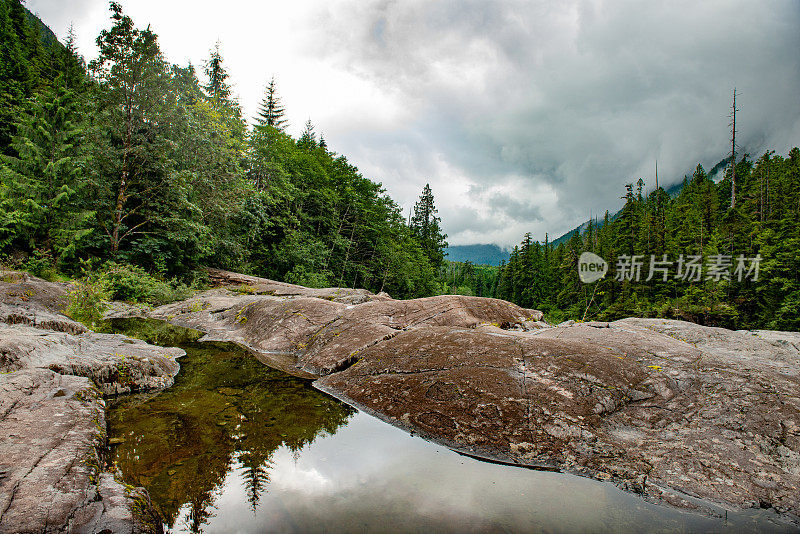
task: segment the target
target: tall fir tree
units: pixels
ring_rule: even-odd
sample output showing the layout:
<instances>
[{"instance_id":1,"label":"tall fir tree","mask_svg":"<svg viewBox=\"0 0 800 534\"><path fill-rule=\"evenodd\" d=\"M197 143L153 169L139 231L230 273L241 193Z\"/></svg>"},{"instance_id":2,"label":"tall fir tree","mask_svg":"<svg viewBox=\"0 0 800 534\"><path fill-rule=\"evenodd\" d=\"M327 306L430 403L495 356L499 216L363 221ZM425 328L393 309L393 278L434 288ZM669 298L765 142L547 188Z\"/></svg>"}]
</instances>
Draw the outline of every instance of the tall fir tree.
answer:
<instances>
[{"instance_id":1,"label":"tall fir tree","mask_svg":"<svg viewBox=\"0 0 800 534\"><path fill-rule=\"evenodd\" d=\"M217 105L227 102L232 97L232 91L227 81L229 77L229 75L223 64L223 59L220 50L221 43L218 41L205 64L204 71L208 80L204 87L205 90L210 99Z\"/></svg>"},{"instance_id":2,"label":"tall fir tree","mask_svg":"<svg viewBox=\"0 0 800 534\"><path fill-rule=\"evenodd\" d=\"M438 271L444 260L444 251L447 247L446 234L442 233L440 226L441 218L436 215L438 211L435 206L434 197L430 185L426 184L420 197L414 208L410 223L410 227L419 240L423 250L434 268Z\"/></svg>"},{"instance_id":3,"label":"tall fir tree","mask_svg":"<svg viewBox=\"0 0 800 534\"><path fill-rule=\"evenodd\" d=\"M281 130L286 130L287 122L284 118L285 114L285 110L277 93L275 79L273 75L265 90L265 93L259 108L258 114L256 118L257 126L269 126Z\"/></svg>"}]
</instances>

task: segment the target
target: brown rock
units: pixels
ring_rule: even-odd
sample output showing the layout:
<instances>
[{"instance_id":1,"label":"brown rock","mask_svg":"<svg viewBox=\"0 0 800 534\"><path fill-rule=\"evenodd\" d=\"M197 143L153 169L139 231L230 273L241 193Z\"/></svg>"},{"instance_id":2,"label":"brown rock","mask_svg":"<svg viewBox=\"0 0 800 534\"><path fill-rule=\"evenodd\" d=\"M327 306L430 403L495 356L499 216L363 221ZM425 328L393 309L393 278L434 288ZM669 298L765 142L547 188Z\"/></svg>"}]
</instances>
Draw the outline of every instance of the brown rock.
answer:
<instances>
[{"instance_id":1,"label":"brown rock","mask_svg":"<svg viewBox=\"0 0 800 534\"><path fill-rule=\"evenodd\" d=\"M45 369L26 369L0 375L0 482L0 532L28 533L53 532L98 532L106 527L112 532L139 532L152 531L138 515L134 500L143 496L130 494L108 474L101 474L99 449L105 440L104 405L99 393L87 378L61 375Z\"/></svg>"},{"instance_id":2,"label":"brown rock","mask_svg":"<svg viewBox=\"0 0 800 534\"><path fill-rule=\"evenodd\" d=\"M180 366L174 359L184 354L182 349L157 347L141 341L118 335L88 332L80 335L49 331L20 325L9 326L0 324L0 372L7 372L27 368L46 368L61 374L84 376L93 380L105 395L109 395L164 388L170 386Z\"/></svg>"}]
</instances>

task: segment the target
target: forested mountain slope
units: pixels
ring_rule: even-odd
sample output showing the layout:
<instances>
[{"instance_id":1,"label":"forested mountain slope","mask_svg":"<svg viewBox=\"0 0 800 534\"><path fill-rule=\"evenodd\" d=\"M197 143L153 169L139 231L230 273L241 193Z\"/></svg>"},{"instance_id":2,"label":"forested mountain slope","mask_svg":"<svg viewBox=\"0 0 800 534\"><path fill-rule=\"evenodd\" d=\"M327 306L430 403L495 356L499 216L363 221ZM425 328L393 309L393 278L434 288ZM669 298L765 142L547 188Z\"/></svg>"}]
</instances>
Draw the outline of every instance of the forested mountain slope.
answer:
<instances>
[{"instance_id":1,"label":"forested mountain slope","mask_svg":"<svg viewBox=\"0 0 800 534\"><path fill-rule=\"evenodd\" d=\"M219 47L213 49L199 74L193 65L171 65L161 52L157 36L149 29L139 29L115 2L111 4L111 26L97 37L99 56L86 67L70 38L64 47L53 42L52 33L30 16L18 0L0 0L1 56L0 101L0 260L40 274L61 272L74 275L108 261L133 264L159 276L191 283L202 265L228 268L312 286L357 286L408 298L436 293L436 273L442 261L443 235L426 231L431 221L418 219L407 225L396 203L386 195L380 184L363 177L345 156L334 153L309 122L298 140L285 133L284 111L273 79L268 86L256 125L250 129L228 82L228 73Z\"/></svg>"}]
</instances>

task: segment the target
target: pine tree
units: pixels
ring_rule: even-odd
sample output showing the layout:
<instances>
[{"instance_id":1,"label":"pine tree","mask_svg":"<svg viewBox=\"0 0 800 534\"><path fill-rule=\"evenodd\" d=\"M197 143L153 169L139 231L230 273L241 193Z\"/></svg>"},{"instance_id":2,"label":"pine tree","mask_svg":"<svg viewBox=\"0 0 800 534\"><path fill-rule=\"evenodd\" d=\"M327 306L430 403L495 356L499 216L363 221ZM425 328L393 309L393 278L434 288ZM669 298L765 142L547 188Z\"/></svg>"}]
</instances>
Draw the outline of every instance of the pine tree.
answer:
<instances>
[{"instance_id":1,"label":"pine tree","mask_svg":"<svg viewBox=\"0 0 800 534\"><path fill-rule=\"evenodd\" d=\"M410 222L410 227L418 239L432 266L438 271L444 260L444 250L447 246L446 235L441 232L440 225L441 219L435 215L439 212L435 206L433 194L429 184L426 184L418 201L415 205L413 215Z\"/></svg>"},{"instance_id":2,"label":"pine tree","mask_svg":"<svg viewBox=\"0 0 800 534\"><path fill-rule=\"evenodd\" d=\"M297 143L298 147L305 148L316 148L317 144L316 135L314 127L310 119L308 119L305 124L304 129Z\"/></svg>"},{"instance_id":3,"label":"pine tree","mask_svg":"<svg viewBox=\"0 0 800 534\"><path fill-rule=\"evenodd\" d=\"M82 111L72 92L58 88L38 95L31 103L30 111L23 115L12 145L19 157L3 157L2 182L3 193L0 197L0 247L16 240L17 246L28 251L40 249L55 257L74 251L75 241L89 232L89 220L94 214L88 209L82 209L80 199L86 184L86 163L83 145Z\"/></svg>"},{"instance_id":4,"label":"pine tree","mask_svg":"<svg viewBox=\"0 0 800 534\"><path fill-rule=\"evenodd\" d=\"M204 88L210 99L218 106L230 100L232 93L231 89L227 82L229 76L223 65L223 59L220 52L220 42L218 41L211 53L210 59L205 62L204 70L208 81Z\"/></svg>"},{"instance_id":5,"label":"pine tree","mask_svg":"<svg viewBox=\"0 0 800 534\"><path fill-rule=\"evenodd\" d=\"M277 96L275 78L273 76L267 86L256 119L258 126L269 126L284 131L288 121L284 120L285 110L281 103L281 99Z\"/></svg>"}]
</instances>

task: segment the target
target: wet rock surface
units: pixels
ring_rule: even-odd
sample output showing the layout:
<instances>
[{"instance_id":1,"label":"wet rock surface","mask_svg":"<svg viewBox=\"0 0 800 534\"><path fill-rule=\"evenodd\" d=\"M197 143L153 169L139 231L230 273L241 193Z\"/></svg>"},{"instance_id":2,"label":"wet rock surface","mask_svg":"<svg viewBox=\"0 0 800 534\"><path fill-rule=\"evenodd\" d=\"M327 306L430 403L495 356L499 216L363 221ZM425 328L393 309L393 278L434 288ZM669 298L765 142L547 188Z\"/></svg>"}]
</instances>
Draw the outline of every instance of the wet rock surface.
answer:
<instances>
[{"instance_id":1,"label":"wet rock surface","mask_svg":"<svg viewBox=\"0 0 800 534\"><path fill-rule=\"evenodd\" d=\"M140 532L150 530L132 512L145 497L135 492L130 492L107 473L102 473L99 451L105 440L104 406L99 392L87 378L61 375L45 369L25 369L0 375L0 451L0 532L28 533L57 532L100 532L107 528L109 532Z\"/></svg>"},{"instance_id":2,"label":"wet rock surface","mask_svg":"<svg viewBox=\"0 0 800 534\"><path fill-rule=\"evenodd\" d=\"M90 378L101 390L104 395L112 395L165 388L172 384L173 378L180 366L174 359L183 355L182 349L157 347L125 336L90 332L78 335L49 331L20 325L8 326L0 324L0 372L8 372L31 367L46 368L61 374L84 376Z\"/></svg>"},{"instance_id":3,"label":"wet rock surface","mask_svg":"<svg viewBox=\"0 0 800 534\"><path fill-rule=\"evenodd\" d=\"M123 336L94 333L61 313L65 306L68 285L47 282L24 273L3 270L0 274L0 532L151 532L160 530L160 523L152 517L148 495L142 490L123 486L102 468L106 426L103 396L168 387L179 368L175 359L184 353L179 349L165 349Z\"/></svg>"},{"instance_id":4,"label":"wet rock surface","mask_svg":"<svg viewBox=\"0 0 800 534\"><path fill-rule=\"evenodd\" d=\"M233 341L265 354L280 354L286 370L320 377L315 386L399 426L469 454L518 464L563 470L607 480L653 500L710 513L720 513L710 502L736 507L770 507L797 520L800 505L800 333L738 332L677 321L630 319L615 322L565 323L554 328L541 322L541 313L491 299L451 296L399 301L361 291L304 288L218 271L211 276L223 286L185 301L153 310L152 316L208 332L208 338Z\"/></svg>"}]
</instances>

